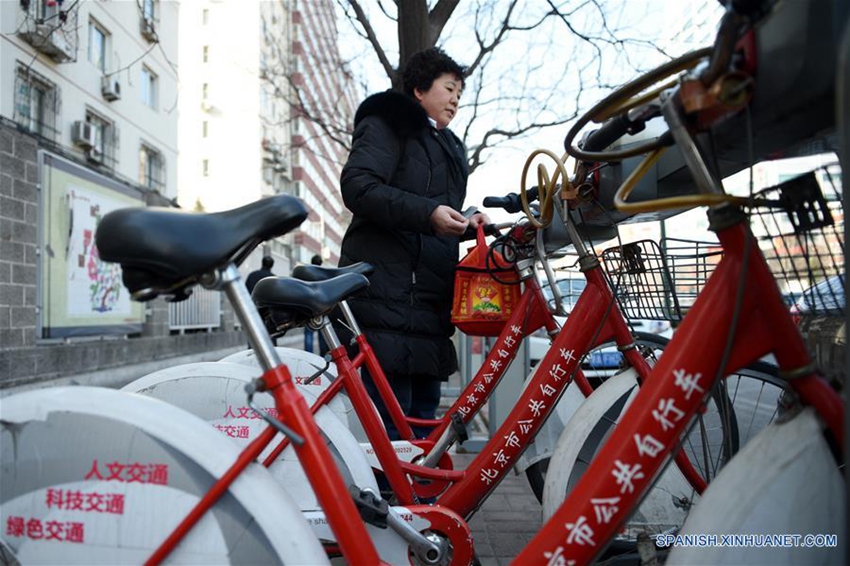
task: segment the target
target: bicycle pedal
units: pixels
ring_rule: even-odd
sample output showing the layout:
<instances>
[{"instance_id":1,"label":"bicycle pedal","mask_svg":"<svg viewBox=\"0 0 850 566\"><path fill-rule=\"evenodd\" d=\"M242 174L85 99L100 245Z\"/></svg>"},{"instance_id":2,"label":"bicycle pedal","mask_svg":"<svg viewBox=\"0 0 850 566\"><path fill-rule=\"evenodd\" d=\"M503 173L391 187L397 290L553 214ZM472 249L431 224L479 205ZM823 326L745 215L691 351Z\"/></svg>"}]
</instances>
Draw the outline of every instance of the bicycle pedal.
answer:
<instances>
[{"instance_id":1,"label":"bicycle pedal","mask_svg":"<svg viewBox=\"0 0 850 566\"><path fill-rule=\"evenodd\" d=\"M464 423L461 415L457 411L450 416L452 430L457 437L459 443L462 443L469 439L469 437L466 424Z\"/></svg>"},{"instance_id":2,"label":"bicycle pedal","mask_svg":"<svg viewBox=\"0 0 850 566\"><path fill-rule=\"evenodd\" d=\"M369 490L362 490L358 487L354 485L349 485L349 492L353 499L363 521L379 528L387 529L387 516L389 512L388 502L375 494Z\"/></svg>"}]
</instances>

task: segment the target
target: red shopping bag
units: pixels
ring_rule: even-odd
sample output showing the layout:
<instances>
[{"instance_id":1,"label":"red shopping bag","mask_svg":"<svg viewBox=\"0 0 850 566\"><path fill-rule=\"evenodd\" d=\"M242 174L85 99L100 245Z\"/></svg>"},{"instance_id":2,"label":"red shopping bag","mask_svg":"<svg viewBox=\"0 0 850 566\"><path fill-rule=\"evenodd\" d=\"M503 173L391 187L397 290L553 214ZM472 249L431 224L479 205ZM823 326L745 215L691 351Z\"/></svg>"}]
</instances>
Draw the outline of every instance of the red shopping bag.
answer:
<instances>
[{"instance_id":1,"label":"red shopping bag","mask_svg":"<svg viewBox=\"0 0 850 566\"><path fill-rule=\"evenodd\" d=\"M499 335L505 323L510 317L520 298L520 288L516 271L513 265L508 265L498 252L493 252L488 266L487 260L488 248L482 226L478 226L477 243L458 264L455 279L452 313L452 323L464 333L476 336L495 336ZM495 273L498 280L494 279L491 273Z\"/></svg>"}]
</instances>

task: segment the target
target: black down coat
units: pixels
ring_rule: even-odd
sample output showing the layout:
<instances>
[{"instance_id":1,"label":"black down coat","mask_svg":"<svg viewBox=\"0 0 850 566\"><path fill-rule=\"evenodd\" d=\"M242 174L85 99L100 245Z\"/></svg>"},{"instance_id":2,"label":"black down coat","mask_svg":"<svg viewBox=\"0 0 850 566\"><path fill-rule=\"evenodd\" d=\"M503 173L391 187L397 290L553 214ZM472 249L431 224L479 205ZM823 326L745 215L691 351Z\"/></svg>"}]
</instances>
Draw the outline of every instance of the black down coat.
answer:
<instances>
[{"instance_id":1,"label":"black down coat","mask_svg":"<svg viewBox=\"0 0 850 566\"><path fill-rule=\"evenodd\" d=\"M430 215L438 205L447 205L459 211L465 198L468 170L463 143L447 128L439 131L431 125L423 108L414 99L396 92L388 91L368 97L360 106L355 116L352 149L341 176L341 187L344 203L353 214L353 219L343 239L340 266L365 260L377 268L364 295L349 301L352 309L386 373L444 380L457 369L457 357L450 338L454 330L450 318L455 268L458 260L459 238L435 236L430 223Z\"/></svg>"}]
</instances>

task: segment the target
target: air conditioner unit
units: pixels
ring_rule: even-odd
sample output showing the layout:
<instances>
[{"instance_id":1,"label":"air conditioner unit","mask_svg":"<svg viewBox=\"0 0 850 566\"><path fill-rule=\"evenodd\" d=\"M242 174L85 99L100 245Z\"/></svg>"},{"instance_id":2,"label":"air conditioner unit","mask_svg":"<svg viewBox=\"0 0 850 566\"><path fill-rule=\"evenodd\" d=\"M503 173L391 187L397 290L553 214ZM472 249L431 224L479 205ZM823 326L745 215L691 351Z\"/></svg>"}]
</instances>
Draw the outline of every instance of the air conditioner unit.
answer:
<instances>
[{"instance_id":1,"label":"air conditioner unit","mask_svg":"<svg viewBox=\"0 0 850 566\"><path fill-rule=\"evenodd\" d=\"M276 162L280 159L280 156L282 152L282 148L280 144L274 141L267 139L263 139L262 143L262 147L265 153L264 157L267 161Z\"/></svg>"},{"instance_id":2,"label":"air conditioner unit","mask_svg":"<svg viewBox=\"0 0 850 566\"><path fill-rule=\"evenodd\" d=\"M63 29L58 28L54 25L44 24L36 24L29 30L26 33L22 34L31 45L56 61L61 63L75 58L75 47L68 40Z\"/></svg>"},{"instance_id":3,"label":"air conditioner unit","mask_svg":"<svg viewBox=\"0 0 850 566\"><path fill-rule=\"evenodd\" d=\"M146 17L142 17L140 21L140 31L143 37L149 41L153 42L158 40L157 36L154 20Z\"/></svg>"},{"instance_id":4,"label":"air conditioner unit","mask_svg":"<svg viewBox=\"0 0 850 566\"><path fill-rule=\"evenodd\" d=\"M90 123L83 121L75 121L72 126L72 139L73 143L87 150L93 148L95 144L95 130Z\"/></svg>"},{"instance_id":5,"label":"air conditioner unit","mask_svg":"<svg viewBox=\"0 0 850 566\"><path fill-rule=\"evenodd\" d=\"M93 163L102 164L103 162L103 153L99 148L93 147L87 151L86 155L88 160Z\"/></svg>"},{"instance_id":6,"label":"air conditioner unit","mask_svg":"<svg viewBox=\"0 0 850 566\"><path fill-rule=\"evenodd\" d=\"M114 101L120 99L121 94L120 84L116 76L103 76L101 83L101 91L104 98L108 101Z\"/></svg>"}]
</instances>

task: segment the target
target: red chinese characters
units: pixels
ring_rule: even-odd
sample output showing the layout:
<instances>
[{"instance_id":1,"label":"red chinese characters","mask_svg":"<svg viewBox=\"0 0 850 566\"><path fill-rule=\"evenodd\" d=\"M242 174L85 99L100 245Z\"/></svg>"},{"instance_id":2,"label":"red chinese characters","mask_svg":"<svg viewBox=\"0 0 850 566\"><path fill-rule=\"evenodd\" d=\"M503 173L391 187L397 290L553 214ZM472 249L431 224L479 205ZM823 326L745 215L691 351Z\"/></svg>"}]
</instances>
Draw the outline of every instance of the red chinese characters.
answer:
<instances>
[{"instance_id":1,"label":"red chinese characters","mask_svg":"<svg viewBox=\"0 0 850 566\"><path fill-rule=\"evenodd\" d=\"M249 426L219 425L215 425L216 429L230 437L235 438L241 438L245 439L249 438Z\"/></svg>"},{"instance_id":2,"label":"red chinese characters","mask_svg":"<svg viewBox=\"0 0 850 566\"><path fill-rule=\"evenodd\" d=\"M64 522L51 520L43 521L37 518L28 518L17 516L11 516L7 518L5 534L10 537L23 538L34 540L52 540L79 543L84 543L84 524L77 522Z\"/></svg>"},{"instance_id":3,"label":"red chinese characters","mask_svg":"<svg viewBox=\"0 0 850 566\"><path fill-rule=\"evenodd\" d=\"M114 481L128 483L143 483L163 485L168 485L168 466L164 464L144 464L136 462L130 463L111 462L106 464L103 474L96 458L95 459L89 472L85 475L84 479L89 480Z\"/></svg>"},{"instance_id":4,"label":"red chinese characters","mask_svg":"<svg viewBox=\"0 0 850 566\"><path fill-rule=\"evenodd\" d=\"M228 405L225 414L221 417L224 419L236 419L257 420L263 418L250 407L235 407ZM279 414L277 409L272 407L263 409L264 412L277 419Z\"/></svg>"},{"instance_id":5,"label":"red chinese characters","mask_svg":"<svg viewBox=\"0 0 850 566\"><path fill-rule=\"evenodd\" d=\"M124 495L107 493L84 493L80 491L49 488L46 493L46 507L64 510L70 510L86 512L108 513L122 515L124 511Z\"/></svg>"}]
</instances>

